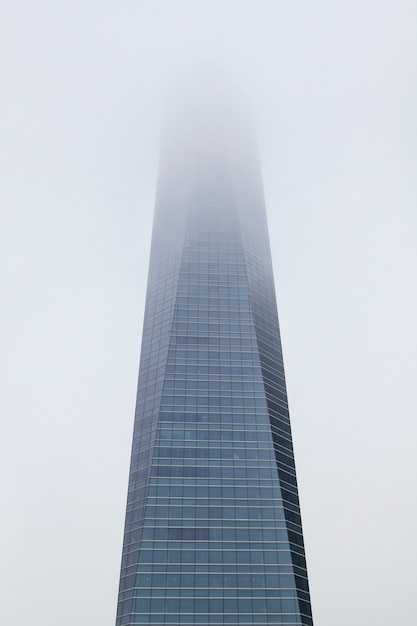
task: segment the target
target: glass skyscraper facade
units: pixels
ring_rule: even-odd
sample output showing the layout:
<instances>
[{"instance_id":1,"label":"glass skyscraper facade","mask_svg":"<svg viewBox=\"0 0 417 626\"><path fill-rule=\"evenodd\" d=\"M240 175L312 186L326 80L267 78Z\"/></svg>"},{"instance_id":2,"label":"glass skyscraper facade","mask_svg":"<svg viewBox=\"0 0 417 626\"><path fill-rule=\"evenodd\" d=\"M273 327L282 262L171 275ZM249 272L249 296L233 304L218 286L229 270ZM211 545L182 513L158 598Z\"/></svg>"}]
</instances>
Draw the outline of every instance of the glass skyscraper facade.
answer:
<instances>
[{"instance_id":1,"label":"glass skyscraper facade","mask_svg":"<svg viewBox=\"0 0 417 626\"><path fill-rule=\"evenodd\" d=\"M311 626L312 619L277 310L261 179L254 143L242 120L232 113L213 116L216 122L210 122L210 110L190 122L186 132L168 140L162 156L157 195L143 335L116 625L152 624L247 625L285 624Z\"/></svg>"}]
</instances>

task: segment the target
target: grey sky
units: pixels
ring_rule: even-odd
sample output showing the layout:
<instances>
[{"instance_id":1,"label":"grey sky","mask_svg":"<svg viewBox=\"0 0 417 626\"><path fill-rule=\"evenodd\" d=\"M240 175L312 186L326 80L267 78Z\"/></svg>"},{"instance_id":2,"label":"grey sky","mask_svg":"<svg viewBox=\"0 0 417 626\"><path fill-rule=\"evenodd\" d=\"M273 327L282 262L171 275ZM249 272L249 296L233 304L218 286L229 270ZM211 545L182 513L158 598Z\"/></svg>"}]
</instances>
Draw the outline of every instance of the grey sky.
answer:
<instances>
[{"instance_id":1,"label":"grey sky","mask_svg":"<svg viewBox=\"0 0 417 626\"><path fill-rule=\"evenodd\" d=\"M346 2L226 1L12 1L2 0L0 23L2 94L0 101L1 206L0 254L2 278L0 441L2 512L0 519L0 623L10 626L61 626L114 625L129 457L160 136L171 93L187 77L207 66L220 67L238 83L252 102L258 131L277 288L315 625L320 626L414 626L416 609L416 416L417 124L417 4L411 0Z\"/></svg>"}]
</instances>

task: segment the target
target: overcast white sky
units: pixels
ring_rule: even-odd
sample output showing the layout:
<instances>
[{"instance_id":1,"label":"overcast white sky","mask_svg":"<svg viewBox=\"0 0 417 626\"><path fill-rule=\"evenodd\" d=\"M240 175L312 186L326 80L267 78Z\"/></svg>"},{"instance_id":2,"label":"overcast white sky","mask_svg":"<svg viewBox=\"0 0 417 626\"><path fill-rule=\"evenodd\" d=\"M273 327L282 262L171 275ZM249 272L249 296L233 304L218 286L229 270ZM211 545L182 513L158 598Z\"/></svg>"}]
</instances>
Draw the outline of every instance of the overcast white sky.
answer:
<instances>
[{"instance_id":1,"label":"overcast white sky","mask_svg":"<svg viewBox=\"0 0 417 626\"><path fill-rule=\"evenodd\" d=\"M171 92L185 76L214 65L226 71L251 99L257 124L274 261L315 626L415 626L416 600L417 457L416 453L417 251L417 5L414 0L218 1L2 0L0 12L1 269L2 273L0 443L1 498L0 623L9 626L110 626L114 624L144 300L160 136Z\"/></svg>"}]
</instances>

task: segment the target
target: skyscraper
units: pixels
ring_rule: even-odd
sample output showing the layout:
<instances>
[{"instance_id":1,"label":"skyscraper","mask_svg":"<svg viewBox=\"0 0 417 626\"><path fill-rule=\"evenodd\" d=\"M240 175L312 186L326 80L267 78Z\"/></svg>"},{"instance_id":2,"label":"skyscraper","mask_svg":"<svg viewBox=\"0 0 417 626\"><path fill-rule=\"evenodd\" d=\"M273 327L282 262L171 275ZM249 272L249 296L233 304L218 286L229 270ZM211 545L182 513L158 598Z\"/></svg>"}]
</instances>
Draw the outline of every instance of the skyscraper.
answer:
<instances>
[{"instance_id":1,"label":"skyscraper","mask_svg":"<svg viewBox=\"0 0 417 626\"><path fill-rule=\"evenodd\" d=\"M172 125L161 157L146 302L116 626L139 624L212 625L273 624L312 625L309 592L275 294L261 179L256 147L245 113L223 98L209 98L199 93Z\"/></svg>"}]
</instances>

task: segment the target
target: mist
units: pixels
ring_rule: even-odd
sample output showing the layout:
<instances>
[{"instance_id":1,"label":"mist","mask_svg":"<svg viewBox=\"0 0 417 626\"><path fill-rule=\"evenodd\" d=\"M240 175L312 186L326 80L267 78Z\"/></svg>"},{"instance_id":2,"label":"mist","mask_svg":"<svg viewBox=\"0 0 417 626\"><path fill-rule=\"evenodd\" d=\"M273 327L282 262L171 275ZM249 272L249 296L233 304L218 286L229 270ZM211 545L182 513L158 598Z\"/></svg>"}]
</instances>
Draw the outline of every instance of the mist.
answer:
<instances>
[{"instance_id":1,"label":"mist","mask_svg":"<svg viewBox=\"0 0 417 626\"><path fill-rule=\"evenodd\" d=\"M317 626L413 625L415 620L416 500L416 381L417 159L417 5L409 0L346 2L206 1L44 2L2 2L0 24L2 95L0 102L1 169L0 200L0 252L2 281L0 447L3 504L1 517L0 622L12 626L114 625L147 273L160 150L170 112L182 87L211 71L224 75L252 112L259 150L274 267L314 621Z\"/></svg>"}]
</instances>

